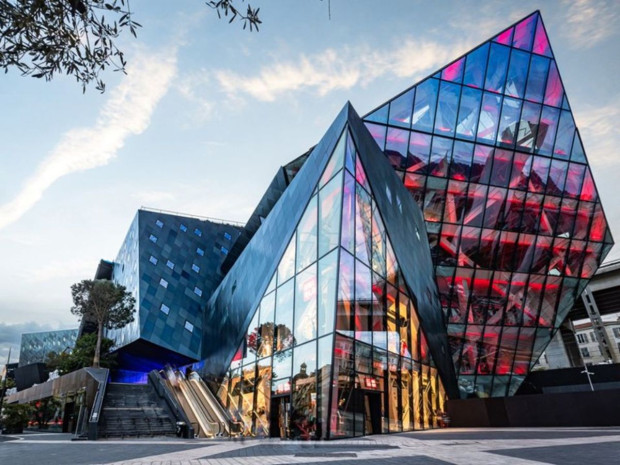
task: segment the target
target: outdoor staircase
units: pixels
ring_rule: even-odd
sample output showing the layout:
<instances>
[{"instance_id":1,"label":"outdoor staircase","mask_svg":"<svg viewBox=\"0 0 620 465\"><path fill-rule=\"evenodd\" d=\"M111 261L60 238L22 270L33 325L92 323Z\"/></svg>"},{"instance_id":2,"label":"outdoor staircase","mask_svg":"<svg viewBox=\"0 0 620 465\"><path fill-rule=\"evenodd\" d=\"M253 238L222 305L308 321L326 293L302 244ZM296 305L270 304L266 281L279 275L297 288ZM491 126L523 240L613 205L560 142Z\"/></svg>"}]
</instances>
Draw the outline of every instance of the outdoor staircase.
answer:
<instances>
[{"instance_id":1,"label":"outdoor staircase","mask_svg":"<svg viewBox=\"0 0 620 465\"><path fill-rule=\"evenodd\" d=\"M138 384L108 383L102 409L100 422L99 437L117 437L172 436L176 435L176 427L175 420L166 407L159 403L157 395L153 387L149 384Z\"/></svg>"}]
</instances>

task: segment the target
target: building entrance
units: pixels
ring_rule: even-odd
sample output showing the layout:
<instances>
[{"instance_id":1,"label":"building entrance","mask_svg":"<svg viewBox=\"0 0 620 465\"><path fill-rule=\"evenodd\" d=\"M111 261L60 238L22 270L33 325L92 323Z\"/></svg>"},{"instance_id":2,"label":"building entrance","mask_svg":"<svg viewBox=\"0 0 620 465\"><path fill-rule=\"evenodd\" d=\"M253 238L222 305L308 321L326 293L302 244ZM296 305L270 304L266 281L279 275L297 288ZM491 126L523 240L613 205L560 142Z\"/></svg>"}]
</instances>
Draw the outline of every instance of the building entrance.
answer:
<instances>
[{"instance_id":1,"label":"building entrance","mask_svg":"<svg viewBox=\"0 0 620 465\"><path fill-rule=\"evenodd\" d=\"M364 435L375 434L381 434L381 393L377 392L369 392L365 391L363 396L365 420L364 423Z\"/></svg>"},{"instance_id":2,"label":"building entrance","mask_svg":"<svg viewBox=\"0 0 620 465\"><path fill-rule=\"evenodd\" d=\"M291 400L289 395L284 396L272 397L270 405L270 437L285 439L289 437L290 412L291 408Z\"/></svg>"}]
</instances>

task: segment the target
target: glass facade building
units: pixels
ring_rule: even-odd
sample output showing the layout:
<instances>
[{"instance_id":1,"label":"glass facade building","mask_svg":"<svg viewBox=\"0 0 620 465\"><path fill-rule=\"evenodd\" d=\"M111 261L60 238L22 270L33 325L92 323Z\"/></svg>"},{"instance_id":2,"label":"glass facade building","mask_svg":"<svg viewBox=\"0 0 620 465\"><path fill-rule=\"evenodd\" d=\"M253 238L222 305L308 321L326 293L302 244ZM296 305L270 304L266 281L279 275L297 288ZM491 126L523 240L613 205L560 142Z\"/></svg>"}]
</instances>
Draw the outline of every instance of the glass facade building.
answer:
<instances>
[{"instance_id":1,"label":"glass facade building","mask_svg":"<svg viewBox=\"0 0 620 465\"><path fill-rule=\"evenodd\" d=\"M454 363L462 396L470 395L499 396L512 395L541 354L613 244L605 216L546 32L537 11L365 116L366 125L411 194L423 209Z\"/></svg>"},{"instance_id":2,"label":"glass facade building","mask_svg":"<svg viewBox=\"0 0 620 465\"><path fill-rule=\"evenodd\" d=\"M247 435L324 439L437 427L445 398L505 396L515 393L614 243L540 14L536 11L361 118L347 103L318 145L279 170L244 228L140 209L114 264L112 278L133 292L140 309L135 323L113 334L121 347L123 368L147 371L170 361L179 365L199 360L193 368L210 381L217 379L217 395L233 417L244 423Z\"/></svg>"},{"instance_id":3,"label":"glass facade building","mask_svg":"<svg viewBox=\"0 0 620 465\"><path fill-rule=\"evenodd\" d=\"M245 431L259 436L290 437L306 439L352 437L381 432L395 432L436 426L445 397L444 384L456 391L451 363L440 353L447 353L447 342L438 299L422 213L383 156L351 106L347 105L288 188L304 188L305 199L300 195L280 199L281 212L270 212L263 226L278 228L277 238L286 237L280 256L271 257L273 270L263 275L262 290L253 296L242 284L228 294L248 265L236 262L208 304L207 326L214 324L220 308L236 308L235 295L244 294L243 302L252 302L245 333L219 388L220 399L245 425ZM242 255L260 254L264 241L274 237L256 234ZM287 221L290 216L299 217L297 224ZM206 369L214 370L213 360Z\"/></svg>"},{"instance_id":4,"label":"glass facade building","mask_svg":"<svg viewBox=\"0 0 620 465\"><path fill-rule=\"evenodd\" d=\"M35 363L45 363L47 356L50 352L55 352L58 354L65 352L70 352L74 347L78 332L78 329L71 329L67 330L63 330L29 333L22 334L20 348L19 366L21 367Z\"/></svg>"}]
</instances>

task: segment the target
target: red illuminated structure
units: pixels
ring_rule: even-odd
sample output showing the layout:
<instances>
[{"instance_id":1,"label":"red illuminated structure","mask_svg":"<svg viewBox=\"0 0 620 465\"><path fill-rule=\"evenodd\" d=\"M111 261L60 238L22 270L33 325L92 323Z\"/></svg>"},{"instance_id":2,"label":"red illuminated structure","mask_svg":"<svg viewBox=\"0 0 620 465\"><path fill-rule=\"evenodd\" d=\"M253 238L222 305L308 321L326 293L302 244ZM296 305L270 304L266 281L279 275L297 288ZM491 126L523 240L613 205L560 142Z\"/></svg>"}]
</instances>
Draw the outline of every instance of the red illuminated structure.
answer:
<instances>
[{"instance_id":1,"label":"red illuminated structure","mask_svg":"<svg viewBox=\"0 0 620 465\"><path fill-rule=\"evenodd\" d=\"M461 395L513 395L612 246L613 242L540 14L535 12L365 116L367 128L424 212L439 291Z\"/></svg>"}]
</instances>

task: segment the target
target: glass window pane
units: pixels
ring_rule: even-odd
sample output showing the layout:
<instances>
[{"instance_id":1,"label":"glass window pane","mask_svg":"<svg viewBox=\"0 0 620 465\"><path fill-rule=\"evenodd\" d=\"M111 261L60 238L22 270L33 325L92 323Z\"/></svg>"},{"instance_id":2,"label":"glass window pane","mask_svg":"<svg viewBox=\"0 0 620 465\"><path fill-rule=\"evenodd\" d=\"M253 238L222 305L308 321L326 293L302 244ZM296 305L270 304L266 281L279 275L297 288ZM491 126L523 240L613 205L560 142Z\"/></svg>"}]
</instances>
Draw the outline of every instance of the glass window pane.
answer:
<instances>
[{"instance_id":1,"label":"glass window pane","mask_svg":"<svg viewBox=\"0 0 620 465\"><path fill-rule=\"evenodd\" d=\"M407 149L408 145L409 131L395 128L389 127L387 133L386 146L384 151L390 163L396 168L407 168Z\"/></svg>"},{"instance_id":2,"label":"glass window pane","mask_svg":"<svg viewBox=\"0 0 620 465\"><path fill-rule=\"evenodd\" d=\"M275 314L276 332L276 351L280 351L289 348L294 344L293 327L294 286L294 280L289 280L276 290L276 310Z\"/></svg>"},{"instance_id":3,"label":"glass window pane","mask_svg":"<svg viewBox=\"0 0 620 465\"><path fill-rule=\"evenodd\" d=\"M321 187L325 185L336 172L343 167L344 158L346 141L347 135L347 131L345 130L340 137L339 141L334 149L320 180L319 186Z\"/></svg>"},{"instance_id":4,"label":"glass window pane","mask_svg":"<svg viewBox=\"0 0 620 465\"><path fill-rule=\"evenodd\" d=\"M484 92L479 120L477 136L477 140L487 141L494 144L496 137L497 126L501 107L501 98L500 96Z\"/></svg>"},{"instance_id":5,"label":"glass window pane","mask_svg":"<svg viewBox=\"0 0 620 465\"><path fill-rule=\"evenodd\" d=\"M343 205L341 236L341 246L345 248L351 253L355 253L355 187L356 185L355 180L348 172L345 173Z\"/></svg>"},{"instance_id":6,"label":"glass window pane","mask_svg":"<svg viewBox=\"0 0 620 465\"><path fill-rule=\"evenodd\" d=\"M337 266L338 250L336 249L319 261L318 277L319 295L318 328L319 336L333 332L334 328L336 294L337 272Z\"/></svg>"},{"instance_id":7,"label":"glass window pane","mask_svg":"<svg viewBox=\"0 0 620 465\"><path fill-rule=\"evenodd\" d=\"M390 103L389 118L389 124L401 127L410 128L411 124L411 119L413 107L413 101L415 93L415 88L413 88L408 91L394 100Z\"/></svg>"},{"instance_id":8,"label":"glass window pane","mask_svg":"<svg viewBox=\"0 0 620 465\"><path fill-rule=\"evenodd\" d=\"M470 140L474 140L476 134L480 108L482 93L480 90L464 87L462 93L457 123L456 126L456 134L461 137Z\"/></svg>"},{"instance_id":9,"label":"glass window pane","mask_svg":"<svg viewBox=\"0 0 620 465\"><path fill-rule=\"evenodd\" d=\"M427 80L418 85L416 89L415 102L413 118L413 129L417 129L423 131L432 132L434 124L434 120L438 88L438 80L434 79L427 79Z\"/></svg>"},{"instance_id":10,"label":"glass window pane","mask_svg":"<svg viewBox=\"0 0 620 465\"><path fill-rule=\"evenodd\" d=\"M282 258L278 267L278 285L280 285L293 276L295 271L295 255L296 243L295 236L294 234Z\"/></svg>"},{"instance_id":11,"label":"glass window pane","mask_svg":"<svg viewBox=\"0 0 620 465\"><path fill-rule=\"evenodd\" d=\"M448 169L452 156L452 139L442 138L444 137L434 136L432 144L431 157L429 166L432 176L446 177L448 173Z\"/></svg>"},{"instance_id":12,"label":"glass window pane","mask_svg":"<svg viewBox=\"0 0 620 465\"><path fill-rule=\"evenodd\" d=\"M372 281L370 268L358 261L356 264L355 277L355 316L354 320L355 338L363 342L370 344L372 343L371 321L373 304L372 299Z\"/></svg>"},{"instance_id":13,"label":"glass window pane","mask_svg":"<svg viewBox=\"0 0 620 465\"><path fill-rule=\"evenodd\" d=\"M532 55L525 98L531 100L538 102L542 102L544 97L545 86L547 79L547 75L550 60L536 55Z\"/></svg>"},{"instance_id":14,"label":"glass window pane","mask_svg":"<svg viewBox=\"0 0 620 465\"><path fill-rule=\"evenodd\" d=\"M340 208L341 208L342 180L341 176L335 176L324 188L319 191L319 258L339 244Z\"/></svg>"},{"instance_id":15,"label":"glass window pane","mask_svg":"<svg viewBox=\"0 0 620 465\"><path fill-rule=\"evenodd\" d=\"M347 252L341 249L340 256L338 283L337 318L336 319L336 329L345 334L352 336L352 326L354 299L354 258Z\"/></svg>"},{"instance_id":16,"label":"glass window pane","mask_svg":"<svg viewBox=\"0 0 620 465\"><path fill-rule=\"evenodd\" d=\"M460 92L461 85L450 83L445 81L441 81L439 97L437 106L437 110L435 122L435 132L438 133L453 136L455 131L455 123L458 109Z\"/></svg>"},{"instance_id":17,"label":"glass window pane","mask_svg":"<svg viewBox=\"0 0 620 465\"><path fill-rule=\"evenodd\" d=\"M407 171L423 174L428 174L428 169L429 158L431 143L431 137L432 136L416 132L412 132L410 137L408 157L408 166Z\"/></svg>"},{"instance_id":18,"label":"glass window pane","mask_svg":"<svg viewBox=\"0 0 620 465\"><path fill-rule=\"evenodd\" d=\"M513 49L511 53L510 62L507 75L506 88L505 92L506 94L514 97L523 98L525 94L525 88L529 63L529 54L519 50Z\"/></svg>"},{"instance_id":19,"label":"glass window pane","mask_svg":"<svg viewBox=\"0 0 620 465\"><path fill-rule=\"evenodd\" d=\"M492 42L487 69L487 73L485 83L485 89L491 91L501 93L503 92L506 76L506 71L509 58L510 48Z\"/></svg>"},{"instance_id":20,"label":"glass window pane","mask_svg":"<svg viewBox=\"0 0 620 465\"><path fill-rule=\"evenodd\" d=\"M542 141L539 147L539 153L547 155L551 155L554 141L560 111L556 108L545 106L543 106L538 133L537 142Z\"/></svg>"},{"instance_id":21,"label":"glass window pane","mask_svg":"<svg viewBox=\"0 0 620 465\"><path fill-rule=\"evenodd\" d=\"M544 137L544 133L540 131L540 140L538 137L539 119L540 117L541 105L536 104L529 102L524 102L517 138L517 148L527 151L531 151L534 146L537 150L540 146Z\"/></svg>"},{"instance_id":22,"label":"glass window pane","mask_svg":"<svg viewBox=\"0 0 620 465\"><path fill-rule=\"evenodd\" d=\"M317 197L315 194L311 199L297 229L297 263L296 268L297 272L305 268L316 260L317 248Z\"/></svg>"},{"instance_id":23,"label":"glass window pane","mask_svg":"<svg viewBox=\"0 0 620 465\"><path fill-rule=\"evenodd\" d=\"M489 44L487 43L468 54L466 58L466 63L463 81L464 84L478 88L482 88L484 83L487 59L487 57L489 50Z\"/></svg>"},{"instance_id":24,"label":"glass window pane","mask_svg":"<svg viewBox=\"0 0 620 465\"><path fill-rule=\"evenodd\" d=\"M304 342L317 337L317 270L316 263L296 276L295 309L295 331L294 331L296 343L300 344Z\"/></svg>"},{"instance_id":25,"label":"glass window pane","mask_svg":"<svg viewBox=\"0 0 620 465\"><path fill-rule=\"evenodd\" d=\"M553 156L560 158L568 159L570 154L573 143L573 139L575 132L575 127L572 115L571 115L570 111L562 111L558 128L554 149Z\"/></svg>"},{"instance_id":26,"label":"glass window pane","mask_svg":"<svg viewBox=\"0 0 620 465\"><path fill-rule=\"evenodd\" d=\"M504 99L497 137L497 143L502 146L511 148L515 146L521 113L521 101L507 97Z\"/></svg>"},{"instance_id":27,"label":"glass window pane","mask_svg":"<svg viewBox=\"0 0 620 465\"><path fill-rule=\"evenodd\" d=\"M369 194L358 185L356 192L356 208L355 235L356 248L355 246L356 257L366 264L370 264L370 259L372 251L372 243L371 236L372 232L371 217L372 213L371 208L371 199Z\"/></svg>"}]
</instances>

